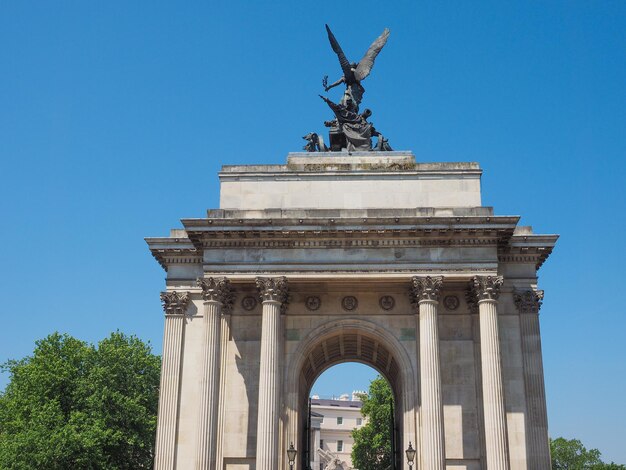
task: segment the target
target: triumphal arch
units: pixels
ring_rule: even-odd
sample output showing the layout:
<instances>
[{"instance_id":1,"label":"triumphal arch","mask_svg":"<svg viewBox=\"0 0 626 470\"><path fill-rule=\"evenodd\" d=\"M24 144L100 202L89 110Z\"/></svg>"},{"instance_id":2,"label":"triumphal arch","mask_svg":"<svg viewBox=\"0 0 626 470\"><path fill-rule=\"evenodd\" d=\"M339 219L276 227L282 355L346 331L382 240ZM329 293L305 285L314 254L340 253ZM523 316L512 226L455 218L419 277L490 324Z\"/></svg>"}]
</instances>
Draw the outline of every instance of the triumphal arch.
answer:
<instances>
[{"instance_id":1,"label":"triumphal arch","mask_svg":"<svg viewBox=\"0 0 626 470\"><path fill-rule=\"evenodd\" d=\"M165 313L163 357L155 462L155 469L281 470L289 468L287 450L292 443L298 452L294 469L308 470L312 451L307 434L307 403L312 384L321 373L335 364L351 361L369 364L390 382L395 398L394 469L409 469L404 451L411 444L418 452L412 467L421 470L550 470L550 462L538 311L544 294L537 286L537 271L553 249L558 236L534 234L531 227L518 225L519 216L501 216L481 203L481 170L477 163L422 163L409 151L392 151L388 141L368 120L372 112L358 110L364 90L361 85L390 34L387 30L375 41L359 64L349 63L328 27L328 37L343 69L344 76L325 91L342 82L347 86L339 103L324 98L336 118L328 122L330 149L316 133L307 134L306 152L290 153L283 164L224 166L220 174L220 208L208 210L204 217L183 219L181 228L172 230L169 237L147 239L151 252L167 273L165 291L161 296Z\"/></svg>"}]
</instances>

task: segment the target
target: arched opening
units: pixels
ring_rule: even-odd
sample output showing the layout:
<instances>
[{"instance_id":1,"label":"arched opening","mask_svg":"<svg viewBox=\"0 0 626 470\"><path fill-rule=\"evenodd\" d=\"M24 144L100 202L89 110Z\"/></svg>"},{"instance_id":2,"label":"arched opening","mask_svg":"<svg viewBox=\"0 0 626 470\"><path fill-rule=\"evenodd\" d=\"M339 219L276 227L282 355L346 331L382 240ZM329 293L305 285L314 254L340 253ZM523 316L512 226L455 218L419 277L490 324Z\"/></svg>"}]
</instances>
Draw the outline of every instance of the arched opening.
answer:
<instances>
[{"instance_id":1,"label":"arched opening","mask_svg":"<svg viewBox=\"0 0 626 470\"><path fill-rule=\"evenodd\" d=\"M394 434L393 459L393 470L404 468L402 462L403 448L408 445L409 440L416 441L416 427L415 396L409 390L415 390L416 383L414 370L406 350L393 335L389 334L378 326L363 320L333 321L319 328L302 341L293 356L293 361L288 370L287 401L288 425L285 436L285 446L290 439L301 449L297 464L297 470L319 470L310 466L312 451L310 435L311 426L309 422L309 398L316 380L327 370L336 365L347 363L360 363L372 368L388 382L392 391L394 404L393 421Z\"/></svg>"},{"instance_id":2,"label":"arched opening","mask_svg":"<svg viewBox=\"0 0 626 470\"><path fill-rule=\"evenodd\" d=\"M396 408L389 382L370 366L354 362L348 362L332 366L319 375L313 385L309 401L308 419L305 430L302 464L304 468L315 470L324 470L328 468L343 470L362 467L359 462L375 460L383 463L386 467L395 468L392 461L393 451L397 451L398 431L394 412ZM362 412L363 400L370 400L369 408L376 407L373 415L365 416ZM356 442L353 433L355 429L360 437L358 447L359 456L355 461L353 453ZM383 442L382 446L374 446L374 433Z\"/></svg>"}]
</instances>

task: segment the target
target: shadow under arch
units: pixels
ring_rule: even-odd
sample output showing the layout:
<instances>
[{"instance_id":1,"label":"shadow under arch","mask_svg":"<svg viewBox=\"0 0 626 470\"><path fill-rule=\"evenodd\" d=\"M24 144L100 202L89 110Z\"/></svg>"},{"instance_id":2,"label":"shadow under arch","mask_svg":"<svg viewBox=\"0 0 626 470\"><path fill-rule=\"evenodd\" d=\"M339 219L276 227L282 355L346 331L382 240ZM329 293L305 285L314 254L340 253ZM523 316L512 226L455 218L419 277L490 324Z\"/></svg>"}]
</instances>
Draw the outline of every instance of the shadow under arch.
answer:
<instances>
[{"instance_id":1,"label":"shadow under arch","mask_svg":"<svg viewBox=\"0 0 626 470\"><path fill-rule=\"evenodd\" d=\"M291 442L303 446L308 397L315 381L324 371L337 364L349 362L358 362L374 368L390 383L396 404L395 412L399 438L397 451L407 447L410 440L414 445L417 441L417 380L416 361L411 361L410 354L416 351L413 342L407 351L407 343L403 344L392 332L381 325L360 317L330 320L316 328L300 341L288 360L284 385L285 398L283 436L282 442L285 450ZM302 470L302 462L297 462L296 470Z\"/></svg>"}]
</instances>

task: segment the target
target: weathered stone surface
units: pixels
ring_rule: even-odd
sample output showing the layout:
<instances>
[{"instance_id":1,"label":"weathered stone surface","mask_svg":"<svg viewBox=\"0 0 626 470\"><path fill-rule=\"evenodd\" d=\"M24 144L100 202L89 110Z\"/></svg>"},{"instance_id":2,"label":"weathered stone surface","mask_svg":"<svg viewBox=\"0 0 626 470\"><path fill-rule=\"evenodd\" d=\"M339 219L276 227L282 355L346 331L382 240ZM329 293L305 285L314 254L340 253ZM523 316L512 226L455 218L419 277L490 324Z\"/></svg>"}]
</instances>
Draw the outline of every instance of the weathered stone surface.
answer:
<instances>
[{"instance_id":1,"label":"weathered stone surface","mask_svg":"<svg viewBox=\"0 0 626 470\"><path fill-rule=\"evenodd\" d=\"M365 152L348 154L338 153L290 154L287 165L223 166L221 174L220 207L224 209L245 209L250 210L271 208L292 209L314 208L321 209L409 208L416 207L481 207L480 190L480 177L482 172L476 163L438 163L416 164L414 156L409 152Z\"/></svg>"},{"instance_id":2,"label":"weathered stone surface","mask_svg":"<svg viewBox=\"0 0 626 470\"><path fill-rule=\"evenodd\" d=\"M183 229L172 230L169 237L146 239L155 258L167 271L166 325L156 470L195 468L197 460L220 470L287 469L285 450L291 441L302 450L306 400L316 376L332 365L353 359L374 366L389 380L397 396L396 411L400 450L412 442L417 448L421 467L474 470L483 468L550 469L537 300L536 272L551 252L557 236L534 234L529 227L518 227L519 216L496 216L491 208L480 206L480 169L476 163L417 163L410 152L382 152L375 154L290 154L287 165L231 166L221 171L221 208L208 210L205 218L183 219ZM412 278L442 280L431 285L424 281L409 295ZM476 278L471 296L465 297L469 281ZM197 286L196 279L214 280ZM216 380L207 382L207 372Z\"/></svg>"}]
</instances>

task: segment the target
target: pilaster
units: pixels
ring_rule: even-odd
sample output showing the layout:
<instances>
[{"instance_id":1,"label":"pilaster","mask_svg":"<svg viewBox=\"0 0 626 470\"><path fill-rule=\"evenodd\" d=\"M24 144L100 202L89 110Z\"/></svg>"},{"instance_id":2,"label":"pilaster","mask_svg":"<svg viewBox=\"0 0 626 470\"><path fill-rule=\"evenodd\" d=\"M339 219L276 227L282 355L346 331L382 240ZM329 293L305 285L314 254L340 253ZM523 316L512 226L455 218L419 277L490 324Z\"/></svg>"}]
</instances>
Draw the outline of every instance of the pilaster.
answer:
<instances>
[{"instance_id":1,"label":"pilaster","mask_svg":"<svg viewBox=\"0 0 626 470\"><path fill-rule=\"evenodd\" d=\"M539 318L539 312L544 294L542 290L527 290L515 290L514 295L514 300L520 314L520 324L524 370L525 395L527 400L526 441L528 470L549 470L551 466L545 393Z\"/></svg>"}]
</instances>

